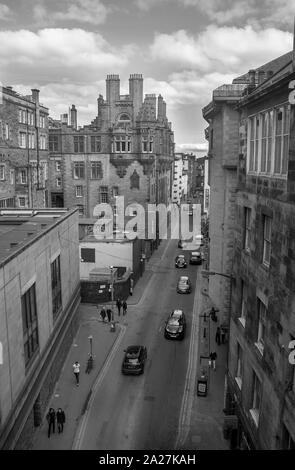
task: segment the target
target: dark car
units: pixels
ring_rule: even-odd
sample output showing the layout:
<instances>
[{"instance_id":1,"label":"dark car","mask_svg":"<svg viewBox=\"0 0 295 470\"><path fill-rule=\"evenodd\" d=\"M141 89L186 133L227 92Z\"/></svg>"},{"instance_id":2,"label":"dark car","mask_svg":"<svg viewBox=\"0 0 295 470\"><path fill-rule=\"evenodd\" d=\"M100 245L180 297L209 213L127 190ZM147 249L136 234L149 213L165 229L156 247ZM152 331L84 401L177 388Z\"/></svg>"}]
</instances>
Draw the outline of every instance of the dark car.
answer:
<instances>
[{"instance_id":1,"label":"dark car","mask_svg":"<svg viewBox=\"0 0 295 470\"><path fill-rule=\"evenodd\" d=\"M192 252L190 258L189 262L190 264L194 264L198 265L202 264L202 256L200 252L198 251L196 252Z\"/></svg>"},{"instance_id":2,"label":"dark car","mask_svg":"<svg viewBox=\"0 0 295 470\"><path fill-rule=\"evenodd\" d=\"M170 339L183 339L185 335L186 323L185 316L183 311L178 309L179 310L174 310L170 315L166 322L166 324L164 334L165 338Z\"/></svg>"},{"instance_id":3,"label":"dark car","mask_svg":"<svg viewBox=\"0 0 295 470\"><path fill-rule=\"evenodd\" d=\"M187 267L187 263L186 259L184 255L178 255L175 259L175 267L180 268L185 268Z\"/></svg>"},{"instance_id":4,"label":"dark car","mask_svg":"<svg viewBox=\"0 0 295 470\"><path fill-rule=\"evenodd\" d=\"M125 353L121 369L123 374L140 374L144 372L144 368L147 357L147 349L143 346L138 345L136 346L130 346L124 351Z\"/></svg>"},{"instance_id":5,"label":"dark car","mask_svg":"<svg viewBox=\"0 0 295 470\"><path fill-rule=\"evenodd\" d=\"M177 286L177 292L180 293L190 293L191 291L191 283L188 277L186 276L181 276L179 279Z\"/></svg>"}]
</instances>

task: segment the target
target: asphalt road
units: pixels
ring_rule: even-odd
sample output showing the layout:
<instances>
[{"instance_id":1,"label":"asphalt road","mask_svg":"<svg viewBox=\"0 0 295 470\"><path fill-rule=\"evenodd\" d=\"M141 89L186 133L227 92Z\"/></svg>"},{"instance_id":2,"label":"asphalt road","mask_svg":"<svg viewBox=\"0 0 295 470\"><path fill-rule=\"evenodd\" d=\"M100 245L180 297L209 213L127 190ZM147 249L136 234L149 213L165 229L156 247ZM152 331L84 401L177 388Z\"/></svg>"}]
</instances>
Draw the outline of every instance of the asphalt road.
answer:
<instances>
[{"instance_id":1,"label":"asphalt road","mask_svg":"<svg viewBox=\"0 0 295 470\"><path fill-rule=\"evenodd\" d=\"M177 240L170 240L160 265L154 267L155 274L147 287L147 292L139 307L129 307L127 315L124 320L126 330L119 347L101 384L95 392L80 441L79 449L95 449L100 450L123 449L173 449L177 434L179 418L187 370L190 341L190 331L197 275L200 276L201 266L189 266L185 269L176 269L173 264L177 253L188 253L177 248ZM133 343L147 346L148 356L144 374L139 376L125 376L121 374L121 364L125 348ZM186 315L187 325L186 336L183 341L166 340L163 335L165 319L174 308L182 308ZM178 277L185 274L191 278L193 288L191 294L177 294L176 289ZM152 257L149 268L153 262Z\"/></svg>"}]
</instances>

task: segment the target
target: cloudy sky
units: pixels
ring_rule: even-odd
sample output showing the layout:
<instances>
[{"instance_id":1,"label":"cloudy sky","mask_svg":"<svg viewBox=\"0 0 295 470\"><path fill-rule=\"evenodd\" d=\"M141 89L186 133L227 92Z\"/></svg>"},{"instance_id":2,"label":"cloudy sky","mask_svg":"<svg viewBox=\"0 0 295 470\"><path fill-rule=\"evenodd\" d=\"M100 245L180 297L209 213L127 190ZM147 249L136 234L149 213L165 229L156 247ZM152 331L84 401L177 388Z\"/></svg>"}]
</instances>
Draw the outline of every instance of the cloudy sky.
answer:
<instances>
[{"instance_id":1,"label":"cloudy sky","mask_svg":"<svg viewBox=\"0 0 295 470\"><path fill-rule=\"evenodd\" d=\"M51 116L56 117L68 110L68 105L77 104L79 125L87 124L96 116L96 99L99 93L105 95L105 80L107 73L120 74L122 95L128 93L128 78L131 73L142 73L144 78L144 93L161 93L167 103L167 116L172 123L178 149L204 149L204 134L205 122L202 117L201 108L210 101L213 89L225 83L230 83L233 78L265 63L291 50L293 42L293 20L295 12L295 0L45 0L0 0L0 79L3 84L13 86L17 91L28 94L33 86L41 89L41 102L50 108Z\"/></svg>"}]
</instances>

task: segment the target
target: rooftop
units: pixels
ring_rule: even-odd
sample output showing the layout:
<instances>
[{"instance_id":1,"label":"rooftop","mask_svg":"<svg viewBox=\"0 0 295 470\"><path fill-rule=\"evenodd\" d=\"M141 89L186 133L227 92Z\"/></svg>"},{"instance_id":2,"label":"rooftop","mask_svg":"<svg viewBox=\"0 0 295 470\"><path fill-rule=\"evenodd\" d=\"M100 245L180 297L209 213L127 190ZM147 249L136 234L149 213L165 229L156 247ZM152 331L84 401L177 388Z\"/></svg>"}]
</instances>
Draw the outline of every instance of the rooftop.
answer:
<instances>
[{"instance_id":1,"label":"rooftop","mask_svg":"<svg viewBox=\"0 0 295 470\"><path fill-rule=\"evenodd\" d=\"M51 230L57 225L78 210L76 207L75 209L26 209L22 210L16 209L4 209L0 210L0 267L8 263L13 258L23 251L40 238L47 232Z\"/></svg>"}]
</instances>

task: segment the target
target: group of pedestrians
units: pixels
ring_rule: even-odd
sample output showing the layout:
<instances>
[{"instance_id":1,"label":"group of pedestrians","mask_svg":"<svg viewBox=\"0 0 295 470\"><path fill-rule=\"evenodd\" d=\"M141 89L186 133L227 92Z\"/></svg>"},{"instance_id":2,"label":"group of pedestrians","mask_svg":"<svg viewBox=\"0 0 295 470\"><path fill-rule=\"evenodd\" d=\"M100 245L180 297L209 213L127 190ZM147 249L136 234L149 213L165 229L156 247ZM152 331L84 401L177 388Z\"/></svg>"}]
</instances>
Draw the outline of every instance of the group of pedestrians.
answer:
<instances>
[{"instance_id":1,"label":"group of pedestrians","mask_svg":"<svg viewBox=\"0 0 295 470\"><path fill-rule=\"evenodd\" d=\"M100 311L100 315L102 319L103 322L105 322L105 320L110 323L112 320L112 310L109 308L106 309L103 305ZM123 316L125 316L127 312L127 303L124 299L122 302L121 298L118 298L116 302L116 304L118 311L118 316L120 316L121 312L121 308L122 310Z\"/></svg>"},{"instance_id":2,"label":"group of pedestrians","mask_svg":"<svg viewBox=\"0 0 295 470\"><path fill-rule=\"evenodd\" d=\"M48 424L48 438L50 438L51 430L53 434L54 432L55 434L55 424L57 423L58 430L58 434L63 432L64 424L66 420L64 411L60 408L56 411L52 408L50 408L46 416L46 417Z\"/></svg>"},{"instance_id":3,"label":"group of pedestrians","mask_svg":"<svg viewBox=\"0 0 295 470\"><path fill-rule=\"evenodd\" d=\"M226 343L226 330L221 326L217 326L215 338L215 340L218 346L219 346ZM216 363L217 355L216 351L211 351L209 357L209 367L212 367L215 372L216 369Z\"/></svg>"}]
</instances>

